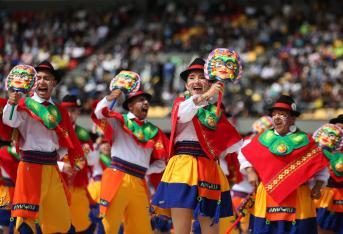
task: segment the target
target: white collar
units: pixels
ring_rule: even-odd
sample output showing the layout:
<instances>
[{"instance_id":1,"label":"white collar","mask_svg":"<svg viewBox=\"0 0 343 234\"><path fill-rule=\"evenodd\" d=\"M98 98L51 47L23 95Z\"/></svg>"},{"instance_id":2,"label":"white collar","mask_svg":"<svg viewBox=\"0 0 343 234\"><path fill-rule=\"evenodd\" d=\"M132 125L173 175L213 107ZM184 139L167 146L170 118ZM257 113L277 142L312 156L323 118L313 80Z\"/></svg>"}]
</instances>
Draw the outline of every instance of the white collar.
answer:
<instances>
[{"instance_id":1,"label":"white collar","mask_svg":"<svg viewBox=\"0 0 343 234\"><path fill-rule=\"evenodd\" d=\"M132 112L128 112L127 117L129 119L133 119L137 118L138 119ZM148 121L145 119L141 121L145 122L143 123L145 123Z\"/></svg>"},{"instance_id":2,"label":"white collar","mask_svg":"<svg viewBox=\"0 0 343 234\"><path fill-rule=\"evenodd\" d=\"M292 134L297 131L297 130L296 126L295 128L289 130L289 132L285 135L289 135ZM274 128L273 130L276 135L280 135Z\"/></svg>"},{"instance_id":3,"label":"white collar","mask_svg":"<svg viewBox=\"0 0 343 234\"><path fill-rule=\"evenodd\" d=\"M47 101L53 105L55 105L55 104L52 99L51 96L49 100L42 99L42 98L37 95L35 91L34 94L31 98L36 101L40 103L42 103L46 101Z\"/></svg>"}]
</instances>

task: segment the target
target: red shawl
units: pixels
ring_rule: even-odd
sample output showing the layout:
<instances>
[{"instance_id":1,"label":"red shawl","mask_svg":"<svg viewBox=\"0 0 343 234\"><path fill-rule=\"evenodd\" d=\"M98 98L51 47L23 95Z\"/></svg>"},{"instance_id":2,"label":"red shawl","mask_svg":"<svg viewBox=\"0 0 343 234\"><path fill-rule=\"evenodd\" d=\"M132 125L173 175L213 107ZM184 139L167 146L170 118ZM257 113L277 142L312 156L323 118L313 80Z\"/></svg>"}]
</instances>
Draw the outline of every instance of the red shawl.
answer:
<instances>
[{"instance_id":1,"label":"red shawl","mask_svg":"<svg viewBox=\"0 0 343 234\"><path fill-rule=\"evenodd\" d=\"M328 161L322 152L321 148L317 146L311 137L308 137L310 141L309 144L298 149L293 150L290 154L283 156L277 156L270 152L268 148L260 143L258 139L259 135L256 135L249 144L242 148L242 152L246 158L252 165L258 174L267 192L276 202L280 203L284 200L301 185L306 182L318 172L328 165Z\"/></svg>"}]
</instances>

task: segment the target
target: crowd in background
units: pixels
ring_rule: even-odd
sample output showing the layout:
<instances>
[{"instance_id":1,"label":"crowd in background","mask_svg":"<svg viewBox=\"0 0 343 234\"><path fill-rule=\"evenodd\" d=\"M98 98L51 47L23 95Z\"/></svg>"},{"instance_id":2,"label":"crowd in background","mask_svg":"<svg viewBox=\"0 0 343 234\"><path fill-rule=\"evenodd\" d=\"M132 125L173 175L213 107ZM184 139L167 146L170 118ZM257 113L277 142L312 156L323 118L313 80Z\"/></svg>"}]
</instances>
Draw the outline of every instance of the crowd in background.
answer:
<instances>
[{"instance_id":1,"label":"crowd in background","mask_svg":"<svg viewBox=\"0 0 343 234\"><path fill-rule=\"evenodd\" d=\"M239 84L227 84L224 100L228 113L240 117L255 116L265 112L267 106L281 93L288 93L294 96L302 111L313 112L325 108L325 112L342 108L343 90L343 40L342 31L343 19L339 9L343 8L341 1L277 1L267 4L255 2L253 6L244 2L219 0L209 1L170 1L160 0L152 2L147 10L134 15L132 7L123 7L95 12L88 10L72 10L65 12L32 13L28 14L5 12L0 13L0 77L4 78L12 66L20 62L31 64L49 57L60 70L67 71L65 82L61 84L59 90L62 96L67 92L84 97L88 111L92 101L103 96L107 91L108 84L112 77L122 69L129 69L137 72L141 75L145 90L153 94L153 105L168 106L173 98L183 92L183 84L178 75L196 55L206 58L211 50L218 47L233 48L239 52L243 65L243 76Z\"/></svg>"}]
</instances>

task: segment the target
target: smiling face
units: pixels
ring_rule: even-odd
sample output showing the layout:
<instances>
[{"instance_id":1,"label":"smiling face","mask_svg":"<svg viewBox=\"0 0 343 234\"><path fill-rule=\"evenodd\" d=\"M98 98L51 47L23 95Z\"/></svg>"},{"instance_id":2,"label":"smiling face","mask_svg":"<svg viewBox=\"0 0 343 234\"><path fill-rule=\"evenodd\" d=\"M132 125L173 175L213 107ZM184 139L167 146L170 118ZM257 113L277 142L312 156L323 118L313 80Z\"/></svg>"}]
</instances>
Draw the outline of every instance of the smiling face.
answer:
<instances>
[{"instance_id":1,"label":"smiling face","mask_svg":"<svg viewBox=\"0 0 343 234\"><path fill-rule=\"evenodd\" d=\"M144 95L140 95L131 99L128 104L128 108L130 112L131 112L140 120L144 120L147 116L150 105L148 99Z\"/></svg>"},{"instance_id":2,"label":"smiling face","mask_svg":"<svg viewBox=\"0 0 343 234\"><path fill-rule=\"evenodd\" d=\"M194 95L200 95L205 93L211 86L211 84L205 77L203 70L194 70L188 75L187 82L185 86L187 90L190 94L191 96Z\"/></svg>"},{"instance_id":3,"label":"smiling face","mask_svg":"<svg viewBox=\"0 0 343 234\"><path fill-rule=\"evenodd\" d=\"M40 71L37 73L36 86L35 91L40 98L47 100L49 100L52 94L53 90L57 83L54 77L50 72L46 71L42 70L44 71Z\"/></svg>"},{"instance_id":4,"label":"smiling face","mask_svg":"<svg viewBox=\"0 0 343 234\"><path fill-rule=\"evenodd\" d=\"M291 114L289 111L285 110L274 109L272 112L272 116L273 124L274 128L278 134L282 135L286 135L290 130L289 127L293 125L295 121L295 117L291 115Z\"/></svg>"}]
</instances>

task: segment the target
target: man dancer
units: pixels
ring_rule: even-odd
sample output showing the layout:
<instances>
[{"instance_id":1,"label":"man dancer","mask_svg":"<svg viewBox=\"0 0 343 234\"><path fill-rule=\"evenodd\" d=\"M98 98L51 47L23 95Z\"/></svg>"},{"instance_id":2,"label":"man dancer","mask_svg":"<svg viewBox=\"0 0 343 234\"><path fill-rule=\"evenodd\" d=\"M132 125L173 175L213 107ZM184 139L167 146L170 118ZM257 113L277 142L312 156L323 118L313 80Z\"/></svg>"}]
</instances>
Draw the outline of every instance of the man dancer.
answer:
<instances>
[{"instance_id":1,"label":"man dancer","mask_svg":"<svg viewBox=\"0 0 343 234\"><path fill-rule=\"evenodd\" d=\"M57 165L57 159L67 153L73 165L79 165L83 158L83 154L82 149L73 129L70 119L66 110L55 104L51 97L53 91L57 84L62 79L52 65L48 61L44 61L35 68L37 72L36 88L32 97L20 98L20 93L9 91L9 97L8 102L4 109L3 116L3 123L11 127L18 129L20 137L19 141L20 159L18 169L12 209L12 216L17 217L16 228L20 233L31 233L40 228L43 233L67 232L71 225L71 219L70 210L68 204L68 193L65 186L62 181ZM12 119L10 121L10 113L13 105L15 106Z\"/></svg>"}]
</instances>

